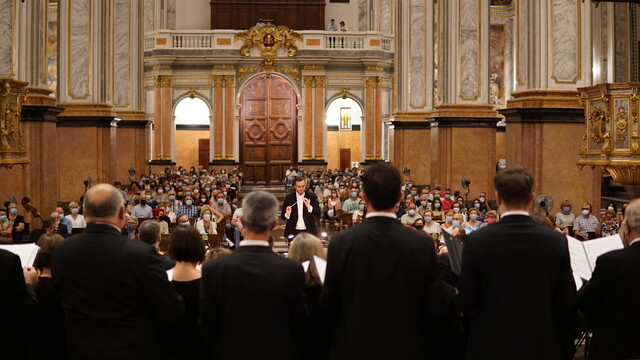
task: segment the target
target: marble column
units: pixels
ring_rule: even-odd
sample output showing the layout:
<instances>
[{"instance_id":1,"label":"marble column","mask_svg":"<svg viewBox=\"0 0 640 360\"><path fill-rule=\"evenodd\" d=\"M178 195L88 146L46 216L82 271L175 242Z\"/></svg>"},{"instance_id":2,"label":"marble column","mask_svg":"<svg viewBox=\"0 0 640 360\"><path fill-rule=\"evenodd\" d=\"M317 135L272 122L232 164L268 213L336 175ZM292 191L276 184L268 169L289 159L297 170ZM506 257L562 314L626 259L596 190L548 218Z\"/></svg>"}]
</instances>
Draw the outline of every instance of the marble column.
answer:
<instances>
[{"instance_id":1,"label":"marble column","mask_svg":"<svg viewBox=\"0 0 640 360\"><path fill-rule=\"evenodd\" d=\"M317 161L324 161L324 121L325 113L324 115L325 87L325 81L326 77L322 76L315 76L314 101L314 122L313 126L314 132L313 136L314 142L314 154L313 159Z\"/></svg>"},{"instance_id":2,"label":"marble column","mask_svg":"<svg viewBox=\"0 0 640 360\"><path fill-rule=\"evenodd\" d=\"M154 87L154 105L153 142L153 147L151 165L176 165L173 157L175 144L173 143L172 134L175 131L172 116L172 100L171 87L172 75L153 75Z\"/></svg>"},{"instance_id":3,"label":"marble column","mask_svg":"<svg viewBox=\"0 0 640 360\"><path fill-rule=\"evenodd\" d=\"M591 15L596 6L589 2L563 0L553 0L540 2L518 1L516 25L516 88L507 104L507 109L499 111L505 118L506 125L505 150L507 166L521 165L530 169L536 178L535 192L549 194L557 204L568 199L575 205L587 201L599 207L601 174L598 169L584 168L581 172L576 165L583 135L586 131L584 120L584 112L579 102L577 89L591 84L597 66L592 66L592 25Z\"/></svg>"},{"instance_id":4,"label":"marble column","mask_svg":"<svg viewBox=\"0 0 640 360\"><path fill-rule=\"evenodd\" d=\"M224 90L223 86L224 75L213 75L213 123L210 132L210 136L213 142L213 159L214 162L220 161L224 159L223 141L223 136L224 108L223 104Z\"/></svg>"},{"instance_id":5,"label":"marble column","mask_svg":"<svg viewBox=\"0 0 640 360\"><path fill-rule=\"evenodd\" d=\"M313 76L303 76L302 99L303 114L302 123L302 130L301 132L303 136L298 138L303 142L302 147L303 151L302 158L302 162L309 161L313 158L312 140L313 126L312 122L313 118Z\"/></svg>"},{"instance_id":6,"label":"marble column","mask_svg":"<svg viewBox=\"0 0 640 360\"><path fill-rule=\"evenodd\" d=\"M235 153L235 143L237 138L234 130L235 90L235 75L225 75L224 78L225 91L224 108L224 122L225 144L225 160L228 162L236 162Z\"/></svg>"},{"instance_id":7,"label":"marble column","mask_svg":"<svg viewBox=\"0 0 640 360\"><path fill-rule=\"evenodd\" d=\"M377 77L373 76L365 76L365 115L363 121L363 128L364 134L363 138L365 142L364 147L365 152L364 157L364 162L367 163L372 162L375 158L375 113L376 109L375 96L375 89L377 85Z\"/></svg>"}]
</instances>

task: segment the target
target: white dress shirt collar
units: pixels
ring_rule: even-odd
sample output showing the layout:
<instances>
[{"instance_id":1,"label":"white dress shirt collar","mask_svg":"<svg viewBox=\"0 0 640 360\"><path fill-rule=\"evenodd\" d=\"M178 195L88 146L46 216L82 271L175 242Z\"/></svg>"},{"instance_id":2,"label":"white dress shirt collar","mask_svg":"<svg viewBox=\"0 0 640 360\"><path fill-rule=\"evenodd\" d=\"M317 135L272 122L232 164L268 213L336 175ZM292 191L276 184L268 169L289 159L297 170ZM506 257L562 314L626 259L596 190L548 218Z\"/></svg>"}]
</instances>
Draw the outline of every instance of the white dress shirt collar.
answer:
<instances>
[{"instance_id":1,"label":"white dress shirt collar","mask_svg":"<svg viewBox=\"0 0 640 360\"><path fill-rule=\"evenodd\" d=\"M640 242L640 237L634 239L629 243L629 247L630 246L637 242Z\"/></svg>"},{"instance_id":2,"label":"white dress shirt collar","mask_svg":"<svg viewBox=\"0 0 640 360\"><path fill-rule=\"evenodd\" d=\"M512 215L520 215L529 216L529 212L525 211L508 211L501 215L501 218Z\"/></svg>"},{"instance_id":3,"label":"white dress shirt collar","mask_svg":"<svg viewBox=\"0 0 640 360\"><path fill-rule=\"evenodd\" d=\"M260 240L242 240L241 242L240 240L239 246L263 246L268 247L269 245L270 244L266 241Z\"/></svg>"},{"instance_id":4,"label":"white dress shirt collar","mask_svg":"<svg viewBox=\"0 0 640 360\"><path fill-rule=\"evenodd\" d=\"M386 217L394 219L398 219L397 218L396 214L389 212L385 212L380 211L376 212L369 212L365 217L365 218L376 217Z\"/></svg>"}]
</instances>

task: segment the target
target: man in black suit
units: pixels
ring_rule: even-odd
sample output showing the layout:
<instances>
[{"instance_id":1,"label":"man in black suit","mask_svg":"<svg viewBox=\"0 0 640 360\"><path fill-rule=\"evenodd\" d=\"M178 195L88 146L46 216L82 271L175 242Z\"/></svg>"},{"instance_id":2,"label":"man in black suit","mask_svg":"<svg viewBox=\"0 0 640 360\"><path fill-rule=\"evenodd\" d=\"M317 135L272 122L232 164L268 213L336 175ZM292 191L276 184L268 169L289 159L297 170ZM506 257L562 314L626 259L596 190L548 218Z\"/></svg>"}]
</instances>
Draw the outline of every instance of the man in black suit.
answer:
<instances>
[{"instance_id":1,"label":"man in black suit","mask_svg":"<svg viewBox=\"0 0 640 360\"><path fill-rule=\"evenodd\" d=\"M385 163L379 163L367 167L363 176L363 200L369 210L362 224L333 235L329 246L327 270L320 302L327 318L328 338L332 359L428 359L434 351L430 344L430 333L437 329L427 314L434 310L429 308L428 287L437 277L437 263L433 240L424 233L402 226L395 214L395 206L402 198L400 175L394 167Z\"/></svg>"},{"instance_id":2,"label":"man in black suit","mask_svg":"<svg viewBox=\"0 0 640 360\"><path fill-rule=\"evenodd\" d=\"M534 201L533 188L534 180L530 172L522 168L500 170L494 178L496 197L502 217L499 222L469 234L465 243L462 258L462 269L458 284L460 306L469 320L467 359L566 359L569 351L570 329L575 318L575 286L572 276L567 241L561 233L535 223L527 214Z\"/></svg>"},{"instance_id":3,"label":"man in black suit","mask_svg":"<svg viewBox=\"0 0 640 360\"><path fill-rule=\"evenodd\" d=\"M184 303L167 278L165 267L153 247L145 243L122 236L120 230L125 224L125 210L119 190L108 184L99 184L89 189L85 195L85 214L88 224L84 232L66 239L58 244L52 258L52 278L64 306L67 337L67 352L69 359L156 359L160 357L157 340L157 332L169 329L160 325L178 322L184 310Z\"/></svg>"},{"instance_id":4,"label":"man in black suit","mask_svg":"<svg viewBox=\"0 0 640 360\"><path fill-rule=\"evenodd\" d=\"M33 287L38 283L38 274L34 268L22 268L20 258L16 255L0 248L0 295L0 332L0 359L30 359L30 340L35 336L32 332L38 315L38 305Z\"/></svg>"},{"instance_id":5,"label":"man in black suit","mask_svg":"<svg viewBox=\"0 0 640 360\"><path fill-rule=\"evenodd\" d=\"M295 191L286 196L282 207L281 218L286 221L284 236L288 239L302 232L306 232L317 235L317 230L315 222L315 217L319 217L320 211L317 197L310 191L306 190L306 185L305 180L301 178L296 178L294 186Z\"/></svg>"},{"instance_id":6,"label":"man in black suit","mask_svg":"<svg viewBox=\"0 0 640 360\"><path fill-rule=\"evenodd\" d=\"M139 227L139 240L152 246L153 246L159 259L160 259L165 266L165 270L169 270L175 267L176 262L168 256L160 254L159 244L161 239L160 228L159 224L156 220L150 219L152 220L145 220Z\"/></svg>"},{"instance_id":7,"label":"man in black suit","mask_svg":"<svg viewBox=\"0 0 640 360\"><path fill-rule=\"evenodd\" d=\"M271 194L261 191L254 191L243 199L243 215L241 219L244 226L243 239L234 253L208 262L203 266L202 274L200 308L200 324L205 344L209 345L212 358L219 359L302 359L306 341L305 330L307 323L307 315L303 302L303 296L305 277L302 266L298 262L276 255L269 246L270 234L276 223L278 212L277 199Z\"/></svg>"},{"instance_id":8,"label":"man in black suit","mask_svg":"<svg viewBox=\"0 0 640 360\"><path fill-rule=\"evenodd\" d=\"M577 299L578 308L590 317L590 321L593 325L593 338L589 354L589 359L640 359L640 309L637 305L640 301L640 232L640 200L634 200L627 208L620 232L625 248L620 250L612 251L598 257L595 269L590 280L580 289Z\"/></svg>"}]
</instances>

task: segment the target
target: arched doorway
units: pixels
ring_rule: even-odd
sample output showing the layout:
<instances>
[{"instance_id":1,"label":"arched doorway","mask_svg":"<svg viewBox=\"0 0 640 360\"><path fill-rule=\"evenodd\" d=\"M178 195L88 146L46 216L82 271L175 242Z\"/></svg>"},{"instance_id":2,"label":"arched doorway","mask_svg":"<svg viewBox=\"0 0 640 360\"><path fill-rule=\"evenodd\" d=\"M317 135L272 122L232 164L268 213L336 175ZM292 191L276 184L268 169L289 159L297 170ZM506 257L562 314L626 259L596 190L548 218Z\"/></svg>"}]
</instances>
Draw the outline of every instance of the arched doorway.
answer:
<instances>
[{"instance_id":1,"label":"arched doorway","mask_svg":"<svg viewBox=\"0 0 640 360\"><path fill-rule=\"evenodd\" d=\"M187 167L201 165L199 166L207 167L209 160L210 118L211 112L208 104L202 99L198 97L185 97L178 101L174 109L175 141L175 160L177 165Z\"/></svg>"},{"instance_id":2,"label":"arched doorway","mask_svg":"<svg viewBox=\"0 0 640 360\"><path fill-rule=\"evenodd\" d=\"M286 170L297 160L296 131L296 107L297 99L294 89L286 79L275 75L263 75L251 79L244 88L240 100L241 105L240 114L240 157L244 175L243 181L247 184L282 184Z\"/></svg>"},{"instance_id":3,"label":"arched doorway","mask_svg":"<svg viewBox=\"0 0 640 360\"><path fill-rule=\"evenodd\" d=\"M358 163L362 161L362 108L358 102L349 97L344 98L338 97L331 101L326 110L326 125L327 163L327 168L332 169L341 168L339 169L351 168L354 163Z\"/></svg>"}]
</instances>

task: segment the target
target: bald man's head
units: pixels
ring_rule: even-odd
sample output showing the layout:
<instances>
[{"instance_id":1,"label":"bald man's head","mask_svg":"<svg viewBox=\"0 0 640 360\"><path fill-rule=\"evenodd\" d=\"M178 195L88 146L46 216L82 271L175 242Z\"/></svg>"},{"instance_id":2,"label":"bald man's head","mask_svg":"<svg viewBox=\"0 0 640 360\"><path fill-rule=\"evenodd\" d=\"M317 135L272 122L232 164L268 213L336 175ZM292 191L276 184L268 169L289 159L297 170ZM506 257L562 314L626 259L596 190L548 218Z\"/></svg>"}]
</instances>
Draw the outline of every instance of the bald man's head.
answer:
<instances>
[{"instance_id":1,"label":"bald man's head","mask_svg":"<svg viewBox=\"0 0 640 360\"><path fill-rule=\"evenodd\" d=\"M112 185L103 183L92 187L85 193L84 204L85 215L89 218L102 218L102 219L118 217L121 209L124 206L122 196L116 188Z\"/></svg>"}]
</instances>

